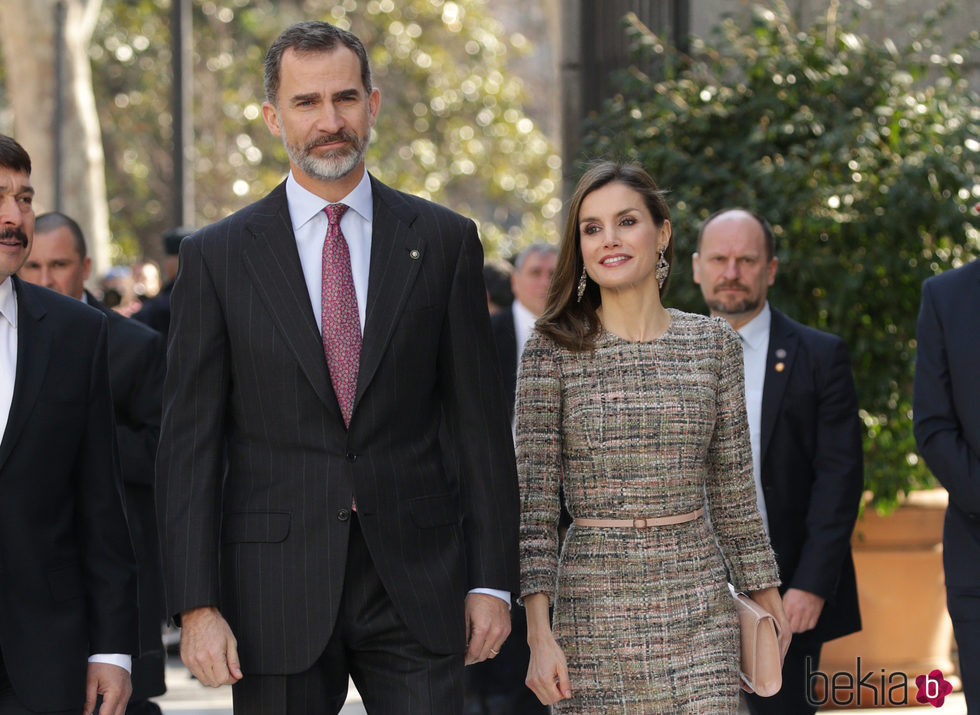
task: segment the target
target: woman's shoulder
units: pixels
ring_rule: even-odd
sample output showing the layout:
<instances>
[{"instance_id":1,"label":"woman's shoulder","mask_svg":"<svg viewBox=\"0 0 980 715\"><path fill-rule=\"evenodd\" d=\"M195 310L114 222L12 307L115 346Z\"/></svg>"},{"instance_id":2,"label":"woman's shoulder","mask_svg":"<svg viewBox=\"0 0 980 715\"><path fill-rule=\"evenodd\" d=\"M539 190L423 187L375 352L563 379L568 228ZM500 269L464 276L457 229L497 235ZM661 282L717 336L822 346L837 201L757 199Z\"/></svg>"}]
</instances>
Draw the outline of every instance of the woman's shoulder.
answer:
<instances>
[{"instance_id":1,"label":"woman's shoulder","mask_svg":"<svg viewBox=\"0 0 980 715\"><path fill-rule=\"evenodd\" d=\"M671 315L672 325L679 328L702 333L709 331L713 333L735 333L727 322L721 317L706 316L702 314L686 312L673 308L669 308L668 311Z\"/></svg>"},{"instance_id":2,"label":"woman's shoulder","mask_svg":"<svg viewBox=\"0 0 980 715\"><path fill-rule=\"evenodd\" d=\"M672 318L671 333L695 351L716 354L722 353L726 354L741 350L740 338L736 332L724 318L686 312L674 309L669 309Z\"/></svg>"},{"instance_id":3,"label":"woman's shoulder","mask_svg":"<svg viewBox=\"0 0 980 715\"><path fill-rule=\"evenodd\" d=\"M554 354L558 352L560 348L556 341L550 336L542 332L538 327L534 327L531 332L525 344L524 353L531 352L538 354Z\"/></svg>"}]
</instances>

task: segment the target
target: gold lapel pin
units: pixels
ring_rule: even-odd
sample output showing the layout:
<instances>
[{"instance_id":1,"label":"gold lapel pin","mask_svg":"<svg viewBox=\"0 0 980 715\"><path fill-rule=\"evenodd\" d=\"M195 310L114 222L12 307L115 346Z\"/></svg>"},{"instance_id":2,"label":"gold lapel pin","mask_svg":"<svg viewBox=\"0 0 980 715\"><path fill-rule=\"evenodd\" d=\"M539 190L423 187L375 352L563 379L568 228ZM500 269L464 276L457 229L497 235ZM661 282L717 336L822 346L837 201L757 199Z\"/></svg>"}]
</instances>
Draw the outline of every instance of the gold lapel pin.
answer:
<instances>
[{"instance_id":1,"label":"gold lapel pin","mask_svg":"<svg viewBox=\"0 0 980 715\"><path fill-rule=\"evenodd\" d=\"M420 255L421 255L419 251L416 249L412 249L410 252L410 257L415 260L419 259Z\"/></svg>"},{"instance_id":2,"label":"gold lapel pin","mask_svg":"<svg viewBox=\"0 0 980 715\"><path fill-rule=\"evenodd\" d=\"M786 365L782 362L777 362L774 366L774 368L776 372L780 372L784 371Z\"/></svg>"}]
</instances>

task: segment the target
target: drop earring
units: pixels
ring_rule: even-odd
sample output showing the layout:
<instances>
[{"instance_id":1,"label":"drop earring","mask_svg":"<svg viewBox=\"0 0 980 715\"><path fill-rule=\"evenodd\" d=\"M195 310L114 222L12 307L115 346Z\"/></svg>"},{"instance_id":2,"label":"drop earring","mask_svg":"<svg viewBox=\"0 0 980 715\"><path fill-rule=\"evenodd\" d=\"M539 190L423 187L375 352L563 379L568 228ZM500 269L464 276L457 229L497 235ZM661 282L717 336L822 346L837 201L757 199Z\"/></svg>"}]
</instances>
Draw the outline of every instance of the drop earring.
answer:
<instances>
[{"instance_id":1,"label":"drop earring","mask_svg":"<svg viewBox=\"0 0 980 715\"><path fill-rule=\"evenodd\" d=\"M581 302L585 292L587 284L587 274L585 269L583 265L583 270L579 281L577 287L577 302Z\"/></svg>"},{"instance_id":2,"label":"drop earring","mask_svg":"<svg viewBox=\"0 0 980 715\"><path fill-rule=\"evenodd\" d=\"M659 288L662 289L669 274L670 266L665 257L666 246L662 246L659 251L659 256L656 268L656 277Z\"/></svg>"}]
</instances>

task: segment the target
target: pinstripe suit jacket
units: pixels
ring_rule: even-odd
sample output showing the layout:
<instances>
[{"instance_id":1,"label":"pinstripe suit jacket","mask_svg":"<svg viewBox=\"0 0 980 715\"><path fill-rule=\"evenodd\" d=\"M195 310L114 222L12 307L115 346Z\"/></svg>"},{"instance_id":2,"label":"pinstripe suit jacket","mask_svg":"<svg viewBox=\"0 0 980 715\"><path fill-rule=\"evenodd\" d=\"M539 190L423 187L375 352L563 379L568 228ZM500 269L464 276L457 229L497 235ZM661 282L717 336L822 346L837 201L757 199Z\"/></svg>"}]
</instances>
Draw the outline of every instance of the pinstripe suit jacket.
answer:
<instances>
[{"instance_id":1,"label":"pinstripe suit jacket","mask_svg":"<svg viewBox=\"0 0 980 715\"><path fill-rule=\"evenodd\" d=\"M355 403L349 430L345 428L330 381L319 332L311 310L287 207L284 183L263 199L183 241L174 291L158 472L158 501L169 612L178 613L197 606L218 605L235 632L245 673L292 673L307 669L321 653L331 634L342 592L352 498L372 558L398 612L419 642L436 653L461 652L465 646L463 603L468 589L480 586L516 592L518 495L512 443L489 327L482 276L482 252L474 223L444 208L388 188L372 177L374 215L366 316ZM448 478L437 438L443 409L453 440L460 477Z\"/></svg>"}]
</instances>

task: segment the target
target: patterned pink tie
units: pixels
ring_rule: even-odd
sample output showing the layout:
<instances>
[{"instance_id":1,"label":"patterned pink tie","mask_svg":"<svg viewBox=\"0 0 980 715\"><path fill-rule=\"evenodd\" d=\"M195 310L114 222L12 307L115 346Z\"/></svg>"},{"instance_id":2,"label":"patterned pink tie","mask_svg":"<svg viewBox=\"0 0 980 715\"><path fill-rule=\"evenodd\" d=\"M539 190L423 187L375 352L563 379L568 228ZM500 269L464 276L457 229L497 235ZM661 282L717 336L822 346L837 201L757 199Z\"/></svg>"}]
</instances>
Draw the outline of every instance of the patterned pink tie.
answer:
<instances>
[{"instance_id":1,"label":"patterned pink tie","mask_svg":"<svg viewBox=\"0 0 980 715\"><path fill-rule=\"evenodd\" d=\"M346 425L349 426L355 396L361 344L361 333L357 300L354 287L348 246L340 227L340 221L349 206L342 204L330 204L324 208L329 223L322 254L321 320L323 345L333 387Z\"/></svg>"}]
</instances>

